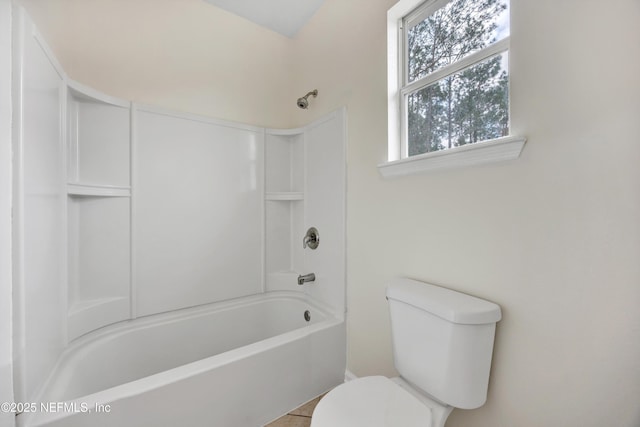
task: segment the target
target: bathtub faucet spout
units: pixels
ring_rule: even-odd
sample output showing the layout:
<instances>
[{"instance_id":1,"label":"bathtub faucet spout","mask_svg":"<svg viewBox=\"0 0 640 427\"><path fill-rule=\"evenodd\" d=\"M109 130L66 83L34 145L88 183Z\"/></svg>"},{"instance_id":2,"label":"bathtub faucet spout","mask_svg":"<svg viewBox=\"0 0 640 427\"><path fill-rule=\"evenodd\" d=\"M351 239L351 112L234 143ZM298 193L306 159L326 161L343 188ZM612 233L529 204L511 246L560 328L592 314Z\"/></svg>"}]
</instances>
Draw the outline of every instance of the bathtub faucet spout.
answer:
<instances>
[{"instance_id":1,"label":"bathtub faucet spout","mask_svg":"<svg viewBox=\"0 0 640 427\"><path fill-rule=\"evenodd\" d=\"M315 281L315 274L313 273L308 273L310 274L303 275L299 275L298 278L298 285L302 285L306 282L311 282Z\"/></svg>"}]
</instances>

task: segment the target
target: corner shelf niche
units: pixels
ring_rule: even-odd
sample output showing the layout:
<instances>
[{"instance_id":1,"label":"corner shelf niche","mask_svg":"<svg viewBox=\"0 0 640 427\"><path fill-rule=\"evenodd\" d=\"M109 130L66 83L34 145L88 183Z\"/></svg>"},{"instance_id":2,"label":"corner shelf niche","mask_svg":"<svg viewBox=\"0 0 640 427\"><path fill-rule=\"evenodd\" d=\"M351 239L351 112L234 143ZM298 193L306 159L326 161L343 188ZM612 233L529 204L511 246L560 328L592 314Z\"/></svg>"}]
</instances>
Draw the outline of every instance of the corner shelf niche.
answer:
<instances>
[{"instance_id":1,"label":"corner shelf niche","mask_svg":"<svg viewBox=\"0 0 640 427\"><path fill-rule=\"evenodd\" d=\"M74 82L69 82L67 100L68 122L68 174L67 195L68 246L68 339L72 340L86 333L109 324L130 318L131 312L131 140L131 103L103 94Z\"/></svg>"},{"instance_id":2,"label":"corner shelf niche","mask_svg":"<svg viewBox=\"0 0 640 427\"><path fill-rule=\"evenodd\" d=\"M130 197L131 193L130 187L104 186L73 184L67 184L67 194L72 197Z\"/></svg>"},{"instance_id":3,"label":"corner shelf niche","mask_svg":"<svg viewBox=\"0 0 640 427\"><path fill-rule=\"evenodd\" d=\"M265 196L265 200L276 201L289 201L304 200L304 192L267 192Z\"/></svg>"},{"instance_id":4,"label":"corner shelf niche","mask_svg":"<svg viewBox=\"0 0 640 427\"><path fill-rule=\"evenodd\" d=\"M303 266L303 254L302 241L304 222L304 173L305 154L304 149L304 130L277 130L271 129L266 131L265 150L266 189L265 195L266 235L266 290L291 290L297 287L296 279Z\"/></svg>"},{"instance_id":5,"label":"corner shelf niche","mask_svg":"<svg viewBox=\"0 0 640 427\"><path fill-rule=\"evenodd\" d=\"M82 184L126 187L130 186L130 145L131 123L131 103L102 94L92 89L76 83L70 83L68 93L68 119L69 159L68 182Z\"/></svg>"}]
</instances>

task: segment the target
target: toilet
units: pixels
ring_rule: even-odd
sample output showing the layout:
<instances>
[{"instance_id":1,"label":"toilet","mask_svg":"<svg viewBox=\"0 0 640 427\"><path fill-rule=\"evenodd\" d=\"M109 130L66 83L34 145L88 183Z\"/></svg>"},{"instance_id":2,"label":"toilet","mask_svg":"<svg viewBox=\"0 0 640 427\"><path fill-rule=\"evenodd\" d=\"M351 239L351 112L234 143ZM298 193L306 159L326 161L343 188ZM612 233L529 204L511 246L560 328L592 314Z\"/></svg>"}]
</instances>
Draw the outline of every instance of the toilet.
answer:
<instances>
[{"instance_id":1,"label":"toilet","mask_svg":"<svg viewBox=\"0 0 640 427\"><path fill-rule=\"evenodd\" d=\"M472 409L482 406L486 400L496 324L501 318L501 310L497 304L445 288L405 278L397 278L388 285L386 294L389 305L395 367L401 376L391 379L381 376L364 377L339 385L321 399L313 413L310 427L443 427L453 408Z\"/></svg>"}]
</instances>

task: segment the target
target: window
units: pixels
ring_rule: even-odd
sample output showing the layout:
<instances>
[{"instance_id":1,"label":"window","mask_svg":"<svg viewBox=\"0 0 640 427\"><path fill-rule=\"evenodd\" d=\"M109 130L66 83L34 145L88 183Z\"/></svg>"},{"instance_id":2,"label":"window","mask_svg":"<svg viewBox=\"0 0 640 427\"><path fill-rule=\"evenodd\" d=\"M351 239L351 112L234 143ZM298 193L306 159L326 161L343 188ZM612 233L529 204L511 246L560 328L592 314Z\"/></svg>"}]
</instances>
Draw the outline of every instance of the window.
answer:
<instances>
[{"instance_id":1,"label":"window","mask_svg":"<svg viewBox=\"0 0 640 427\"><path fill-rule=\"evenodd\" d=\"M509 0L401 0L388 13L389 87L389 161L422 159L441 151L439 157L448 152L467 153L471 150L460 148L482 142L492 142L481 147L495 147L505 142L514 142L514 138L509 137ZM520 147L516 156L520 153L525 139L516 138Z\"/></svg>"}]
</instances>

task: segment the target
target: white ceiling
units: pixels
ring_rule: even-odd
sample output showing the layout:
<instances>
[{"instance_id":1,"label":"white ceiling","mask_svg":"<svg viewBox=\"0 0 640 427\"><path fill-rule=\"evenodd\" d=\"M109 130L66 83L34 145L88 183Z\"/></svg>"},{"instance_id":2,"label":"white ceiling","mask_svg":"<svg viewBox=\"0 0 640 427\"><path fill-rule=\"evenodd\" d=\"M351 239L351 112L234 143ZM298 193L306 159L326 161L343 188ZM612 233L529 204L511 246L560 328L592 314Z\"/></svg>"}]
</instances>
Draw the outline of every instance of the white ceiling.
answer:
<instances>
[{"instance_id":1,"label":"white ceiling","mask_svg":"<svg viewBox=\"0 0 640 427\"><path fill-rule=\"evenodd\" d=\"M252 21L257 24L270 29L291 38L304 26L325 0L205 0L209 3Z\"/></svg>"}]
</instances>

